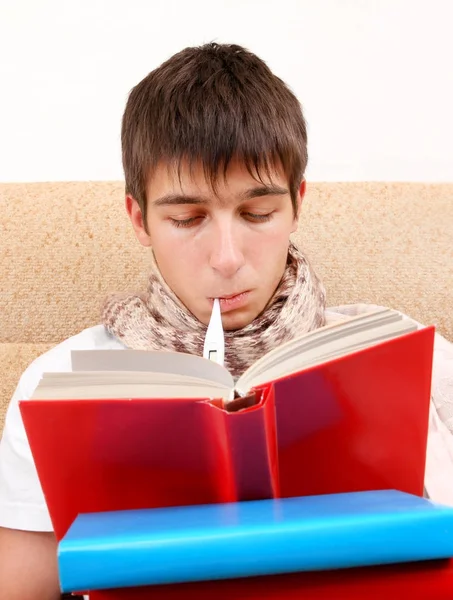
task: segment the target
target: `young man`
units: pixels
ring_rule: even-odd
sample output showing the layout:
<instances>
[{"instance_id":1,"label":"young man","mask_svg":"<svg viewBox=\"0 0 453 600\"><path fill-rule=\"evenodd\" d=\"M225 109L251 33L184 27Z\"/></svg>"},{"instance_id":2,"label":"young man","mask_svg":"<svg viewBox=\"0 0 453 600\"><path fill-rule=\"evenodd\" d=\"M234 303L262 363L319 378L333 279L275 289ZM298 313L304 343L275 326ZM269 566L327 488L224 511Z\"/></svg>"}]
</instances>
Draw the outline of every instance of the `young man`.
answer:
<instances>
[{"instance_id":1,"label":"young man","mask_svg":"<svg viewBox=\"0 0 453 600\"><path fill-rule=\"evenodd\" d=\"M300 333L321 326L328 317L323 287L302 254L288 240L295 229L305 190L304 174L307 162L307 134L300 105L288 88L254 55L239 47L212 44L182 51L147 76L131 92L123 119L122 142L126 187L126 209L140 244L151 247L155 261L146 292L139 296L107 298L101 324L81 332L34 361L21 378L8 411L0 453L0 586L2 600L53 600L59 598L56 559L56 543L18 409L18 400L30 397L43 371L69 371L71 349L116 348L170 349L202 354L203 341L214 298L220 298L223 322L226 333L226 365L237 375L262 353ZM448 426L442 422L433 403L431 414L427 490L436 499L453 501L453 451ZM437 380L441 383L448 364L435 358ZM445 353L453 357L451 346L444 340L437 338Z\"/></svg>"}]
</instances>

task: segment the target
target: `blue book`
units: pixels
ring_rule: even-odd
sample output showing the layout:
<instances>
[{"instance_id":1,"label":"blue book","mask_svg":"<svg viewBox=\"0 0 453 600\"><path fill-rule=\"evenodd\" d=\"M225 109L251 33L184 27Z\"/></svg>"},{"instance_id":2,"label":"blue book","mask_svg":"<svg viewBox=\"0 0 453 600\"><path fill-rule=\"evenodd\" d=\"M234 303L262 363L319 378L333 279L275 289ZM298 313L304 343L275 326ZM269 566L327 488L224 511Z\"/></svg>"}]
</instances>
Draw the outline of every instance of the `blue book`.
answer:
<instances>
[{"instance_id":1,"label":"blue book","mask_svg":"<svg viewBox=\"0 0 453 600\"><path fill-rule=\"evenodd\" d=\"M453 509L410 494L387 490L209 505L111 512L79 515L59 545L58 556L61 588L63 592L198 581L319 570L335 569L453 557Z\"/></svg>"}]
</instances>

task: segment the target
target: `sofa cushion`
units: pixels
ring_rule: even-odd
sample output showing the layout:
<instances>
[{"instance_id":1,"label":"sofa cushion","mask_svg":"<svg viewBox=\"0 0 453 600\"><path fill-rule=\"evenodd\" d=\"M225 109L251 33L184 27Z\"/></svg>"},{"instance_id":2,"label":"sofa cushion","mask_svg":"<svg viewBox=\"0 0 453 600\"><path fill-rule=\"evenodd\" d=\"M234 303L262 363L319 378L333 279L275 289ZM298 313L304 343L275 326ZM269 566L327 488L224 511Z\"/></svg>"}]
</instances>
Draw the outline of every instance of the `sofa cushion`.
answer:
<instances>
[{"instance_id":1,"label":"sofa cushion","mask_svg":"<svg viewBox=\"0 0 453 600\"><path fill-rule=\"evenodd\" d=\"M0 406L0 432L6 406L22 371L33 358L64 339L98 322L101 302L110 291L141 290L146 284L149 254L136 240L124 209L124 186L122 182L69 182L57 183L0 184ZM295 240L307 253L325 283L329 305L360 302L380 304L399 309L426 324L435 324L439 332L453 341L453 184L356 183L309 183Z\"/></svg>"}]
</instances>

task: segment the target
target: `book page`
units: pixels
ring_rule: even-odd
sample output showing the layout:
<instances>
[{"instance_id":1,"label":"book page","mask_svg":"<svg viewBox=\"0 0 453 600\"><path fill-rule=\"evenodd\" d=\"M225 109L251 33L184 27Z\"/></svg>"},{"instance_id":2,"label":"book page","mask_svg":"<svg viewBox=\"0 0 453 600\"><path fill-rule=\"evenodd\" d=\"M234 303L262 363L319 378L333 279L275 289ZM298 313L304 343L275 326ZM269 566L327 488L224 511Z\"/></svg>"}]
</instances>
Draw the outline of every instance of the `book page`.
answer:
<instances>
[{"instance_id":1,"label":"book page","mask_svg":"<svg viewBox=\"0 0 453 600\"><path fill-rule=\"evenodd\" d=\"M178 352L135 350L127 349L123 350L73 350L71 353L72 371L129 371L138 372L142 371L164 373L172 373L180 376L180 381L185 377L195 377L208 383L213 382L232 389L234 385L234 379L227 369L212 361L202 357Z\"/></svg>"},{"instance_id":2,"label":"book page","mask_svg":"<svg viewBox=\"0 0 453 600\"><path fill-rule=\"evenodd\" d=\"M396 311L388 309L380 309L375 312L351 318L345 321L337 322L301 336L271 351L250 367L238 380L236 388L240 395L247 393L251 388L334 358L339 357L357 350L415 330L419 327L415 322Z\"/></svg>"},{"instance_id":3,"label":"book page","mask_svg":"<svg viewBox=\"0 0 453 600\"><path fill-rule=\"evenodd\" d=\"M97 371L85 372L72 372L44 373L31 399L102 399L147 398L215 398L228 399L231 395L231 388L215 383L208 383L204 380L167 373L163 373L111 371Z\"/></svg>"}]
</instances>

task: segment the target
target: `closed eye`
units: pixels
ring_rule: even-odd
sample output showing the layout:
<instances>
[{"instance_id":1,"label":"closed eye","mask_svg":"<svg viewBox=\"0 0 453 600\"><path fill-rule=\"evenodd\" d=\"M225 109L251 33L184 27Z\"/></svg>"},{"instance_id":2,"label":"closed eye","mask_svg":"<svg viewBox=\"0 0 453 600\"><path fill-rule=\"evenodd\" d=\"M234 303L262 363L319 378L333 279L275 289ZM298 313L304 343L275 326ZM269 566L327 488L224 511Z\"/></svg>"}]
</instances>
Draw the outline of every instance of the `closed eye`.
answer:
<instances>
[{"instance_id":1,"label":"closed eye","mask_svg":"<svg viewBox=\"0 0 453 600\"><path fill-rule=\"evenodd\" d=\"M250 212L246 212L242 213L245 218L251 222L260 223L269 221L272 217L273 213L273 211L270 212L265 214L254 213Z\"/></svg>"},{"instance_id":2,"label":"closed eye","mask_svg":"<svg viewBox=\"0 0 453 600\"><path fill-rule=\"evenodd\" d=\"M188 228L196 224L197 221L204 217L197 216L196 217L192 217L185 219L178 219L170 218L170 221L174 227L184 227Z\"/></svg>"},{"instance_id":3,"label":"closed eye","mask_svg":"<svg viewBox=\"0 0 453 600\"><path fill-rule=\"evenodd\" d=\"M181 228L189 228L196 225L201 220L205 217L202 216L197 216L184 219L179 219L171 218L169 219L171 223L174 227ZM253 223L262 223L267 222L271 219L273 215L273 211L265 214L259 213L245 212L241 213L243 218Z\"/></svg>"}]
</instances>

